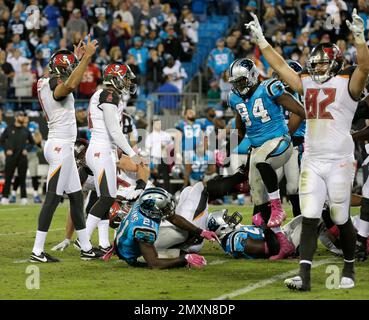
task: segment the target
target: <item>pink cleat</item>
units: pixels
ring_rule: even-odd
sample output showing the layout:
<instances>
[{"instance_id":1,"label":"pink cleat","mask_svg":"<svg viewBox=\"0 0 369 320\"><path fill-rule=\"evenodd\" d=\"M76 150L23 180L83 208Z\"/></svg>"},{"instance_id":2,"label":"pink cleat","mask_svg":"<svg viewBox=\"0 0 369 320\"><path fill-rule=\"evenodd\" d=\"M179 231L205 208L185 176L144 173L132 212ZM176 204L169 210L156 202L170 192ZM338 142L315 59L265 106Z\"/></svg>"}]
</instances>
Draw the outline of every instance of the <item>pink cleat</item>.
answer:
<instances>
[{"instance_id":1,"label":"pink cleat","mask_svg":"<svg viewBox=\"0 0 369 320\"><path fill-rule=\"evenodd\" d=\"M255 227L260 227L265 226L265 223L262 217L260 212L258 213L254 215L253 214L252 221L253 225L257 226Z\"/></svg>"},{"instance_id":2,"label":"pink cleat","mask_svg":"<svg viewBox=\"0 0 369 320\"><path fill-rule=\"evenodd\" d=\"M279 260L284 259L292 255L295 251L295 247L287 238L282 232L279 232L275 234L278 240L280 245L280 249L278 254L273 256L269 257L269 260Z\"/></svg>"},{"instance_id":3,"label":"pink cleat","mask_svg":"<svg viewBox=\"0 0 369 320\"><path fill-rule=\"evenodd\" d=\"M285 220L287 216L282 207L282 205L280 199L272 199L274 200L270 200L271 208L271 215L267 225L268 229L269 228L279 227L284 220Z\"/></svg>"}]
</instances>

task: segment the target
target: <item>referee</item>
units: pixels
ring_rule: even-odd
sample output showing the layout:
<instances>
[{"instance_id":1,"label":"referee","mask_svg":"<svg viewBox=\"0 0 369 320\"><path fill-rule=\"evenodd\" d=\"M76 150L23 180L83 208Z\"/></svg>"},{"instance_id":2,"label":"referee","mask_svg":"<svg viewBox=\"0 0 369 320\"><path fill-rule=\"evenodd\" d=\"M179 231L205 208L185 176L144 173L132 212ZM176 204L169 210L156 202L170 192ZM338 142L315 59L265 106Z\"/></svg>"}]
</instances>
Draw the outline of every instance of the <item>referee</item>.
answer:
<instances>
[{"instance_id":1,"label":"referee","mask_svg":"<svg viewBox=\"0 0 369 320\"><path fill-rule=\"evenodd\" d=\"M21 191L21 204L27 204L26 181L26 176L28 164L27 157L27 148L34 146L34 141L31 133L28 128L24 126L25 114L22 110L15 113L15 122L5 129L0 139L0 145L4 147L6 156L5 165L5 184L3 192L3 196L1 200L1 204L9 204L9 195L11 184L16 168L18 169L18 174Z\"/></svg>"}]
</instances>

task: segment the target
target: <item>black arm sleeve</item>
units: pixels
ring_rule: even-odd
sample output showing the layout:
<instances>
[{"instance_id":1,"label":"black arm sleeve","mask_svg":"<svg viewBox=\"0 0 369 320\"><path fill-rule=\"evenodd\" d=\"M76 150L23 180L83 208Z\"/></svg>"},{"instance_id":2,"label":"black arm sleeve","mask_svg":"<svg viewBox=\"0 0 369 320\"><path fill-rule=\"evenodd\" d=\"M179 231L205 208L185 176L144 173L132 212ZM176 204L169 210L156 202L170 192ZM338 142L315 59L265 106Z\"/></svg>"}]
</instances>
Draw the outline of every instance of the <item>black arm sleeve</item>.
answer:
<instances>
[{"instance_id":1,"label":"black arm sleeve","mask_svg":"<svg viewBox=\"0 0 369 320\"><path fill-rule=\"evenodd\" d=\"M55 77L51 77L49 81L49 86L51 90L53 93L53 99L56 101L61 101L65 99L65 97L62 97L58 99L56 99L54 95L54 91L56 88L62 81L60 78L53 76Z\"/></svg>"}]
</instances>

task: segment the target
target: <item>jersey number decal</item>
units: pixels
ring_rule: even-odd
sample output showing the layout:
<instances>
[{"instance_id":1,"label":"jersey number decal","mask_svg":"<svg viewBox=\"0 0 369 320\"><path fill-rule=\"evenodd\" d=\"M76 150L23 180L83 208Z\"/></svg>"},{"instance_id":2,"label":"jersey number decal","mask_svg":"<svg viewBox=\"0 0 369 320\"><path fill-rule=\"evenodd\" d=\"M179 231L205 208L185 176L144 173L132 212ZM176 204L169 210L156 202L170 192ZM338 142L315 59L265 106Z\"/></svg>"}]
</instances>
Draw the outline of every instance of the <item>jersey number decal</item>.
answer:
<instances>
[{"instance_id":1,"label":"jersey number decal","mask_svg":"<svg viewBox=\"0 0 369 320\"><path fill-rule=\"evenodd\" d=\"M268 110L264 108L262 98L257 98L254 102L253 106L252 111L254 118L261 118L261 122L264 123L270 121L271 119L268 113ZM242 103L236 105L236 107L243 120L245 121L247 126L250 126L252 122L251 122L249 114L247 108L246 104Z\"/></svg>"},{"instance_id":2,"label":"jersey number decal","mask_svg":"<svg viewBox=\"0 0 369 320\"><path fill-rule=\"evenodd\" d=\"M305 96L305 102L307 117L307 119L333 119L333 118L330 112L325 109L335 101L336 95L336 88L324 88L322 89L311 89L307 89ZM321 90L326 96L326 98L318 103L318 96Z\"/></svg>"}]
</instances>

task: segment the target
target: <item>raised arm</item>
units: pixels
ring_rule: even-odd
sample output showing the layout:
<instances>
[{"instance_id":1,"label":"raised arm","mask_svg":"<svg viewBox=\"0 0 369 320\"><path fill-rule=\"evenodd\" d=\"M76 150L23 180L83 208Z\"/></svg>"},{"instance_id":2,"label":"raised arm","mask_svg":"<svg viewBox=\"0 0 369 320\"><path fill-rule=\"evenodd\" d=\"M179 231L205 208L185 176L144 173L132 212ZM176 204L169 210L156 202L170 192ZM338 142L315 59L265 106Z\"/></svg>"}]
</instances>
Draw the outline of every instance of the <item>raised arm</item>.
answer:
<instances>
[{"instance_id":1,"label":"raised arm","mask_svg":"<svg viewBox=\"0 0 369 320\"><path fill-rule=\"evenodd\" d=\"M352 23L346 20L346 24L353 34L355 41L355 45L357 52L357 66L354 71L350 80L349 87L349 91L351 95L355 100L359 100L364 89L369 73L369 50L365 40L364 31L364 22L361 17L357 15L357 11L358 10L354 9L352 15Z\"/></svg>"},{"instance_id":2,"label":"raised arm","mask_svg":"<svg viewBox=\"0 0 369 320\"><path fill-rule=\"evenodd\" d=\"M255 39L257 44L261 50L264 57L273 69L278 73L279 77L289 85L292 89L300 94L303 94L303 90L302 83L301 79L298 73L293 70L286 62L271 46L264 37L262 29L256 15L252 13L250 13L254 20L246 24L245 23L245 27L250 30L252 34Z\"/></svg>"}]
</instances>

